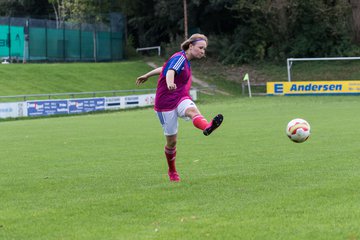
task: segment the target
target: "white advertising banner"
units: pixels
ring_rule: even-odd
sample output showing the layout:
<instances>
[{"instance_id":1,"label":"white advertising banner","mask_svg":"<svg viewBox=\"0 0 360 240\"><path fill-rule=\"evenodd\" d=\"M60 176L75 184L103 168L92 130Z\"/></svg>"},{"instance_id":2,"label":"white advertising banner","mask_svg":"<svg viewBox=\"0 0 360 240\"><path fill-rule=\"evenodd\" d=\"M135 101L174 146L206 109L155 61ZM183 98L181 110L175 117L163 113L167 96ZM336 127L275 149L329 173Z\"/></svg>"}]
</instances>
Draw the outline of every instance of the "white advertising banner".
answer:
<instances>
[{"instance_id":1,"label":"white advertising banner","mask_svg":"<svg viewBox=\"0 0 360 240\"><path fill-rule=\"evenodd\" d=\"M105 100L105 110L115 110L119 109L124 108L124 103L122 97L118 96L113 96L115 97L106 97Z\"/></svg>"},{"instance_id":2,"label":"white advertising banner","mask_svg":"<svg viewBox=\"0 0 360 240\"><path fill-rule=\"evenodd\" d=\"M0 118L9 118L9 117L13 118L27 116L27 110L26 103L24 102L13 102L9 103L0 103Z\"/></svg>"}]
</instances>

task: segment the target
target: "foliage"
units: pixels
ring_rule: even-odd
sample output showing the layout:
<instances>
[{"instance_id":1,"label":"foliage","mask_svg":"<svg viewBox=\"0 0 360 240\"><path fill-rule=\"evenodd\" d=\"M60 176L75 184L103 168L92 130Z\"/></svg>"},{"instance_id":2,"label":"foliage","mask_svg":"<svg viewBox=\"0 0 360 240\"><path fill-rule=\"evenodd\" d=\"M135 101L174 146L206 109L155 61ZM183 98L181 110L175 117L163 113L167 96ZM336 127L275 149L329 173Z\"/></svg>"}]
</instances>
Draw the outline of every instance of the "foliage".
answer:
<instances>
[{"instance_id":1,"label":"foliage","mask_svg":"<svg viewBox=\"0 0 360 240\"><path fill-rule=\"evenodd\" d=\"M225 63L238 63L267 60L280 61L288 57L313 57L352 56L360 54L359 40L360 32L360 9L358 1L350 0L225 0L187 0L188 23L189 35L196 32L200 32L211 36L212 48L208 50L220 60ZM133 46L142 47L169 44L178 44L178 39L184 39L184 10L183 1L175 0L103 0L99 1L77 0L46 0L37 1L31 0L5 1L0 1L0 14L7 16L41 14L52 17L54 14L59 22L64 21L99 23L108 21L107 16L108 12L121 11L127 16L127 34L133 36Z\"/></svg>"},{"instance_id":2,"label":"foliage","mask_svg":"<svg viewBox=\"0 0 360 240\"><path fill-rule=\"evenodd\" d=\"M138 56L138 55L135 48L134 43L134 37L132 35L128 35L127 40L126 38L125 53L125 58L127 59L131 59L137 56Z\"/></svg>"},{"instance_id":3,"label":"foliage","mask_svg":"<svg viewBox=\"0 0 360 240\"><path fill-rule=\"evenodd\" d=\"M47 0L52 4L55 15L59 26L61 22L65 21L69 21L79 23L95 23L104 22L106 18L104 20L104 12L109 12L110 6L110 0L95 1L81 0Z\"/></svg>"},{"instance_id":4,"label":"foliage","mask_svg":"<svg viewBox=\"0 0 360 240\"><path fill-rule=\"evenodd\" d=\"M46 16L47 18L49 11L50 7L48 3L48 0L15 0L17 1L11 0L1 0L0 3L0 16L24 17L30 16L35 17L42 17Z\"/></svg>"},{"instance_id":5,"label":"foliage","mask_svg":"<svg viewBox=\"0 0 360 240\"><path fill-rule=\"evenodd\" d=\"M184 38L184 11L182 1L174 0L153 0L151 1L139 1L138 5L133 5L133 8L128 15L129 27L132 34L138 37L136 40L139 46L147 46L158 45L163 42L169 43L175 41L179 38ZM196 0L188 0L187 5L189 33L202 32L217 34L232 31L236 25L236 19L230 17L234 15L229 7L236 1L234 0L226 0L222 1L214 0L206 0L202 1Z\"/></svg>"},{"instance_id":6,"label":"foliage","mask_svg":"<svg viewBox=\"0 0 360 240\"><path fill-rule=\"evenodd\" d=\"M268 59L275 60L282 60L286 57L315 57L342 56L351 55L358 52L355 47L355 52L351 51L352 47L350 31L347 17L351 7L344 1L332 2L309 0L302 1L294 0L285 2L281 1L265 1L259 0L250 2L243 0L239 0L237 4L232 7L237 11L240 22L233 34L222 37L217 49L221 49L219 52L219 59L225 63L232 62L245 62ZM225 53L220 53L224 47L224 42L231 44Z\"/></svg>"},{"instance_id":7,"label":"foliage","mask_svg":"<svg viewBox=\"0 0 360 240\"><path fill-rule=\"evenodd\" d=\"M352 56L359 53L359 47L352 43L352 31L349 16L351 12L351 6L348 1L342 0L337 1L317 0L291 0L287 1L281 0L256 0L252 1L240 0L188 0L188 9L190 34L196 31L211 35L212 50L209 46L209 52L224 63L238 63L267 60L280 61L288 57L316 57L339 56ZM138 37L138 44L142 46L173 42L177 45L178 39L184 36L183 15L183 8L177 0L154 0L145 7L148 11L128 17L133 35Z\"/></svg>"},{"instance_id":8,"label":"foliage","mask_svg":"<svg viewBox=\"0 0 360 240\"><path fill-rule=\"evenodd\" d=\"M296 16L295 21L290 23L291 32L294 37L290 39L289 44L296 47L288 51L291 55L300 57L333 56L344 55L344 47L349 46L350 42L349 28L347 26L347 17L351 8L344 6L340 0L337 4L311 0L307 0L294 4L295 12L292 14Z\"/></svg>"}]
</instances>

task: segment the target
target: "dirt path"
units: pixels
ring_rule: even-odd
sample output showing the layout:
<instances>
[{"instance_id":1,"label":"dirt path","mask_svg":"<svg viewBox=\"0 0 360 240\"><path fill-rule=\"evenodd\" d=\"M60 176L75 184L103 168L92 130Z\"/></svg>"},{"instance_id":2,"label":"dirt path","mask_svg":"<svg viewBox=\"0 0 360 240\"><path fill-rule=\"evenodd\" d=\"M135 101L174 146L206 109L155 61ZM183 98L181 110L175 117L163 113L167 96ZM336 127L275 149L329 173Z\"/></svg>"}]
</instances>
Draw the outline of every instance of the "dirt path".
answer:
<instances>
[{"instance_id":1,"label":"dirt path","mask_svg":"<svg viewBox=\"0 0 360 240\"><path fill-rule=\"evenodd\" d=\"M230 96L231 94L227 92L220 90L216 89L212 90L210 85L206 82L197 78L193 75L192 77L192 81L196 83L202 87L207 88L209 89L205 89L199 90L203 93L210 95L214 95L213 91L223 95ZM154 68L156 68L158 67L155 63L151 62L147 62L148 65Z\"/></svg>"}]
</instances>

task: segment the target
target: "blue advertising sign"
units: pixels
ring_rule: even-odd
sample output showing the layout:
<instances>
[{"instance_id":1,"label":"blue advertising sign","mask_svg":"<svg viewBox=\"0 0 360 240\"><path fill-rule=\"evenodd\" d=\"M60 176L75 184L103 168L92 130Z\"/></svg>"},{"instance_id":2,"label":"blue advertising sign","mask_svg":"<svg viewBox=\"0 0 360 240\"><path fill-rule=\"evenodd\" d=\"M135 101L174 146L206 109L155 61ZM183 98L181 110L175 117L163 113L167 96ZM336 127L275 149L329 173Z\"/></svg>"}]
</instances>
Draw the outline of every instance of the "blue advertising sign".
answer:
<instances>
[{"instance_id":1,"label":"blue advertising sign","mask_svg":"<svg viewBox=\"0 0 360 240\"><path fill-rule=\"evenodd\" d=\"M58 114L67 114L68 112L68 101L66 100L45 100L43 101L28 101L27 104L27 110L28 116L44 116Z\"/></svg>"},{"instance_id":2,"label":"blue advertising sign","mask_svg":"<svg viewBox=\"0 0 360 240\"><path fill-rule=\"evenodd\" d=\"M68 100L69 102L69 113L83 113L95 111L101 111L105 110L105 98L91 98L87 99L74 99Z\"/></svg>"}]
</instances>

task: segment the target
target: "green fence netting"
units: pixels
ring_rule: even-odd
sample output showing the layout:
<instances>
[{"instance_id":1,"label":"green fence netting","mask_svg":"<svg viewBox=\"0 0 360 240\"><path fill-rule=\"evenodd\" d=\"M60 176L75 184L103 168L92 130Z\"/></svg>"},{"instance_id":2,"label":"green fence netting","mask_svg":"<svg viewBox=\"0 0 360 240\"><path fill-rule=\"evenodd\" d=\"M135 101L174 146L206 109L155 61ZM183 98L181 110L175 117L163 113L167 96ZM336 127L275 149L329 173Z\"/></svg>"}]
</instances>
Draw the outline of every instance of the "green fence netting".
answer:
<instances>
[{"instance_id":1,"label":"green fence netting","mask_svg":"<svg viewBox=\"0 0 360 240\"><path fill-rule=\"evenodd\" d=\"M122 60L124 51L124 19L120 14L114 15L111 16L116 16L116 24L110 21L109 25L101 24L85 24L62 22L60 23L55 21L35 19L13 18L0 18L0 58L7 58L12 60L25 61L103 61Z\"/></svg>"}]
</instances>

